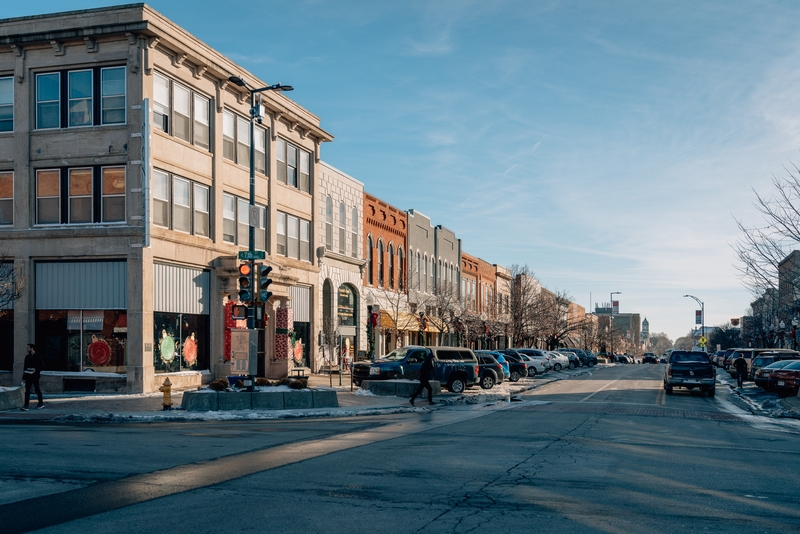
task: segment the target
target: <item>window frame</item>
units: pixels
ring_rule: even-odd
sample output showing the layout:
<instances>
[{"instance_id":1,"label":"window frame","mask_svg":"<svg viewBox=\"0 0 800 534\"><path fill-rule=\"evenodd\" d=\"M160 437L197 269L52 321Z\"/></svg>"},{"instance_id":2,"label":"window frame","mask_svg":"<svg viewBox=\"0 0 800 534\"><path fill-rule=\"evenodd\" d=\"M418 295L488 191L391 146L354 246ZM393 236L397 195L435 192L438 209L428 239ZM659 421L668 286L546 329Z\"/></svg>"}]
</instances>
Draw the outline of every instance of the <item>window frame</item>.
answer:
<instances>
[{"instance_id":1,"label":"window frame","mask_svg":"<svg viewBox=\"0 0 800 534\"><path fill-rule=\"evenodd\" d=\"M277 174L278 181L284 184L309 194L313 194L311 170L311 153L303 148L279 136L277 140L276 154ZM301 172L306 164L308 168L306 173ZM293 163L290 154L294 151L294 158Z\"/></svg>"},{"instance_id":2,"label":"window frame","mask_svg":"<svg viewBox=\"0 0 800 534\"><path fill-rule=\"evenodd\" d=\"M223 243L240 247L249 247L249 200L231 193L224 191L222 204L223 228ZM266 205L254 204L260 210L260 218L259 225L256 229L255 237L256 249L261 240L264 246L263 250L267 251L269 242L268 238L267 225L268 210ZM239 243L240 231L240 225L245 225L247 229L246 237L243 242ZM239 222L240 208L244 203L246 210L245 214L247 217L244 223ZM232 233L226 233L226 220L232 228ZM232 203L232 209L225 204ZM233 218L225 216L231 214Z\"/></svg>"},{"instance_id":3,"label":"window frame","mask_svg":"<svg viewBox=\"0 0 800 534\"><path fill-rule=\"evenodd\" d=\"M0 76L0 88L7 83L10 90L10 99L9 103L4 103L0 100L0 111L7 107L10 111L9 118L4 120L0 118L0 126L6 122L10 123L10 128L6 129L0 129L0 134L5 133L13 133L14 129L14 81L13 76ZM2 112L0 112L0 117L2 117Z\"/></svg>"},{"instance_id":4,"label":"window frame","mask_svg":"<svg viewBox=\"0 0 800 534\"><path fill-rule=\"evenodd\" d=\"M342 255L346 255L346 246L347 242L346 235L346 207L344 202L340 202L339 209L339 253Z\"/></svg>"},{"instance_id":5,"label":"window frame","mask_svg":"<svg viewBox=\"0 0 800 534\"><path fill-rule=\"evenodd\" d=\"M49 227L60 226L64 227L126 225L128 212L127 193L127 169L125 165L115 164L117 165L103 165L52 167L39 168L34 170L35 179L34 185L35 210L33 227ZM104 171L108 169L123 169L125 184L123 188L126 194L104 195L103 190ZM70 184L73 171L90 170L91 195L72 195ZM39 178L41 174L47 172L58 173L58 196L39 196ZM115 197L124 198L123 205L124 212L121 220L104 220L104 201L105 197ZM89 222L71 222L73 215L72 199L90 198L91 214ZM58 222L41 222L41 201L48 199L57 199Z\"/></svg>"},{"instance_id":6,"label":"window frame","mask_svg":"<svg viewBox=\"0 0 800 534\"><path fill-rule=\"evenodd\" d=\"M166 118L166 126L157 122L154 117L154 124L155 128L174 138L208 152L212 152L211 144L211 127L212 115L210 107L211 98L203 93L197 91L192 87L176 80L156 70L153 75L153 113ZM188 115L177 110L176 99L177 88L188 93L187 101ZM156 80L164 80L167 84L166 88L168 104L156 101ZM180 116L185 123L188 130L185 138L181 135L176 134L176 116ZM198 99L205 104L207 124L198 119ZM206 132L205 140L200 140L197 134L199 123ZM157 110L157 106L163 109Z\"/></svg>"},{"instance_id":7,"label":"window frame","mask_svg":"<svg viewBox=\"0 0 800 534\"><path fill-rule=\"evenodd\" d=\"M152 221L154 226L183 234L211 240L212 228L211 207L210 186L178 174L168 172L155 167L152 174L166 177L166 190L168 199L163 199L156 196L156 188L153 188L153 202L166 202L168 223L166 227ZM189 202L188 206L180 204L180 209L188 209L188 217L189 231L176 227L175 207L177 204L175 192L175 182L184 182L188 185ZM205 189L207 208L198 210L196 198L197 189ZM206 216L207 223L204 229L207 235L197 232L198 211Z\"/></svg>"},{"instance_id":8,"label":"window frame","mask_svg":"<svg viewBox=\"0 0 800 534\"><path fill-rule=\"evenodd\" d=\"M278 211L277 216L276 231L277 241L276 254L301 261L306 262L311 262L311 221L282 211ZM296 254L293 254L293 249L296 245Z\"/></svg>"},{"instance_id":9,"label":"window frame","mask_svg":"<svg viewBox=\"0 0 800 534\"><path fill-rule=\"evenodd\" d=\"M67 128L81 128L90 127L95 125L94 108L94 77L94 70L90 68L85 68L81 69L75 69L66 71L67 75L66 99L67 109ZM89 84L90 88L90 97L72 98L71 93L73 86L72 76L82 73L89 73L90 77ZM72 102L88 101L89 124L72 124Z\"/></svg>"},{"instance_id":10,"label":"window frame","mask_svg":"<svg viewBox=\"0 0 800 534\"><path fill-rule=\"evenodd\" d=\"M0 171L0 195L4 195L3 191L6 187L10 192L10 196L0 196L0 205L4 206L8 203L10 205L7 211L10 215L10 222L3 222L3 218L0 218L0 227L4 227L13 226L14 222L14 170L4 171ZM10 180L10 184L5 184L5 180ZM1 214L4 210L0 210Z\"/></svg>"}]
</instances>

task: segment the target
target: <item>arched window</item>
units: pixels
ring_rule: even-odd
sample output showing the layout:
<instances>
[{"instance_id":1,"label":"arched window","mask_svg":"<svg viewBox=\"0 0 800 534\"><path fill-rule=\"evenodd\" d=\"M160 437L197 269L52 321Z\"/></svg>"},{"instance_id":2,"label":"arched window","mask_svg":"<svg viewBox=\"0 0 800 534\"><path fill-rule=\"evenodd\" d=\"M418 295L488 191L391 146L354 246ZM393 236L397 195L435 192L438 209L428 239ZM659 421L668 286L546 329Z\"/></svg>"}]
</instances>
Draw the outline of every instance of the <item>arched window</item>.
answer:
<instances>
[{"instance_id":1,"label":"arched window","mask_svg":"<svg viewBox=\"0 0 800 534\"><path fill-rule=\"evenodd\" d=\"M352 257L357 258L359 246L358 245L358 221L359 223L358 211L356 207L353 207L352 211L351 222L351 246L352 250L351 253Z\"/></svg>"},{"instance_id":2,"label":"arched window","mask_svg":"<svg viewBox=\"0 0 800 534\"><path fill-rule=\"evenodd\" d=\"M339 207L339 253L345 256L346 252L346 208L344 203L342 202Z\"/></svg>"},{"instance_id":3,"label":"arched window","mask_svg":"<svg viewBox=\"0 0 800 534\"><path fill-rule=\"evenodd\" d=\"M400 247L398 247L398 289L403 292L404 286L404 258L403 249Z\"/></svg>"},{"instance_id":4,"label":"arched window","mask_svg":"<svg viewBox=\"0 0 800 534\"><path fill-rule=\"evenodd\" d=\"M419 288L423 291L428 291L428 254L422 257L422 275L420 286Z\"/></svg>"},{"instance_id":5,"label":"arched window","mask_svg":"<svg viewBox=\"0 0 800 534\"><path fill-rule=\"evenodd\" d=\"M430 280L429 291L434 291L435 289L435 260L432 256L430 259Z\"/></svg>"},{"instance_id":6,"label":"arched window","mask_svg":"<svg viewBox=\"0 0 800 534\"><path fill-rule=\"evenodd\" d=\"M378 269L378 287L384 287L384 271L383 267L384 249L383 241L379 239L378 244L378 259L377 263Z\"/></svg>"},{"instance_id":7,"label":"arched window","mask_svg":"<svg viewBox=\"0 0 800 534\"><path fill-rule=\"evenodd\" d=\"M417 252L416 257L414 275L415 281L414 279L414 284L417 289L421 288L420 287L420 262L421 256L419 252Z\"/></svg>"},{"instance_id":8,"label":"arched window","mask_svg":"<svg viewBox=\"0 0 800 534\"><path fill-rule=\"evenodd\" d=\"M391 290L395 288L395 283L394 262L395 264L394 255L394 249L391 243L388 247L388 286Z\"/></svg>"},{"instance_id":9,"label":"arched window","mask_svg":"<svg viewBox=\"0 0 800 534\"><path fill-rule=\"evenodd\" d=\"M332 251L333 210L332 204L332 200L330 196L326 197L325 228L325 246L327 251Z\"/></svg>"},{"instance_id":10,"label":"arched window","mask_svg":"<svg viewBox=\"0 0 800 534\"><path fill-rule=\"evenodd\" d=\"M374 285L373 270L373 244L372 237L368 235L367 240L367 244L366 257L367 261L366 265L367 275L367 285Z\"/></svg>"}]
</instances>

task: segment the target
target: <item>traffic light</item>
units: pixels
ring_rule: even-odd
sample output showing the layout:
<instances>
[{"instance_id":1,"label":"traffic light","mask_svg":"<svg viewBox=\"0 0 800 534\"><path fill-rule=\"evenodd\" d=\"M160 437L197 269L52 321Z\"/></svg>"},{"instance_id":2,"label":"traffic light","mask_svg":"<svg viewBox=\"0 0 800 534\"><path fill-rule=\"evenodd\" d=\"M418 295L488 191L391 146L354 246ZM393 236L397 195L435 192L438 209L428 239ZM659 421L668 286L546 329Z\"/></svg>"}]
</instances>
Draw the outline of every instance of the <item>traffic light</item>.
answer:
<instances>
[{"instance_id":1,"label":"traffic light","mask_svg":"<svg viewBox=\"0 0 800 534\"><path fill-rule=\"evenodd\" d=\"M257 274L258 278L257 285L257 302L267 303L273 294L269 289L270 284L274 281L268 277L273 269L271 266L261 264L257 264Z\"/></svg>"},{"instance_id":2,"label":"traffic light","mask_svg":"<svg viewBox=\"0 0 800 534\"><path fill-rule=\"evenodd\" d=\"M239 280L238 278L239 286L239 300L245 303L251 303L254 299L253 289L254 283L254 277L253 266L251 262L247 262L239 265Z\"/></svg>"}]
</instances>

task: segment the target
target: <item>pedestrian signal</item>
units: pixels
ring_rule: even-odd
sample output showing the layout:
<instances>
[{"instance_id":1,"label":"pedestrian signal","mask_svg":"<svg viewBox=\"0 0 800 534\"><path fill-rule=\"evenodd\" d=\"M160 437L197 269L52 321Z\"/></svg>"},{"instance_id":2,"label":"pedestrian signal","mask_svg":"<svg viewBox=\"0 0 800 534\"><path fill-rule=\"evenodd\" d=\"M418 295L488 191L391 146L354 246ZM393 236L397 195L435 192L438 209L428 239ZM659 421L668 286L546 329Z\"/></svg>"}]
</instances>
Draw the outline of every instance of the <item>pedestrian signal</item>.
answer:
<instances>
[{"instance_id":1,"label":"pedestrian signal","mask_svg":"<svg viewBox=\"0 0 800 534\"><path fill-rule=\"evenodd\" d=\"M253 277L254 273L252 263L241 263L238 269L239 271L239 290L238 294L240 302L251 303L254 299L253 288L254 284Z\"/></svg>"},{"instance_id":2,"label":"pedestrian signal","mask_svg":"<svg viewBox=\"0 0 800 534\"><path fill-rule=\"evenodd\" d=\"M247 306L241 305L234 305L232 308L232 319L237 320L247 320Z\"/></svg>"}]
</instances>

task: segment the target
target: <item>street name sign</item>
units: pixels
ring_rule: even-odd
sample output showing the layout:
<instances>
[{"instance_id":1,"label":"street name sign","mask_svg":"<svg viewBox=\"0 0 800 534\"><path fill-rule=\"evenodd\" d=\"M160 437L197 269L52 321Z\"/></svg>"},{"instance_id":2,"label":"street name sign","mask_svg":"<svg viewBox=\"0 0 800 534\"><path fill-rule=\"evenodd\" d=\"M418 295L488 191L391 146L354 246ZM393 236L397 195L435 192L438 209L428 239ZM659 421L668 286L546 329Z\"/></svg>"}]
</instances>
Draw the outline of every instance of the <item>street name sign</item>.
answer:
<instances>
[{"instance_id":1,"label":"street name sign","mask_svg":"<svg viewBox=\"0 0 800 534\"><path fill-rule=\"evenodd\" d=\"M266 258L265 251L258 250L254 251L238 251L238 260L262 260Z\"/></svg>"}]
</instances>

